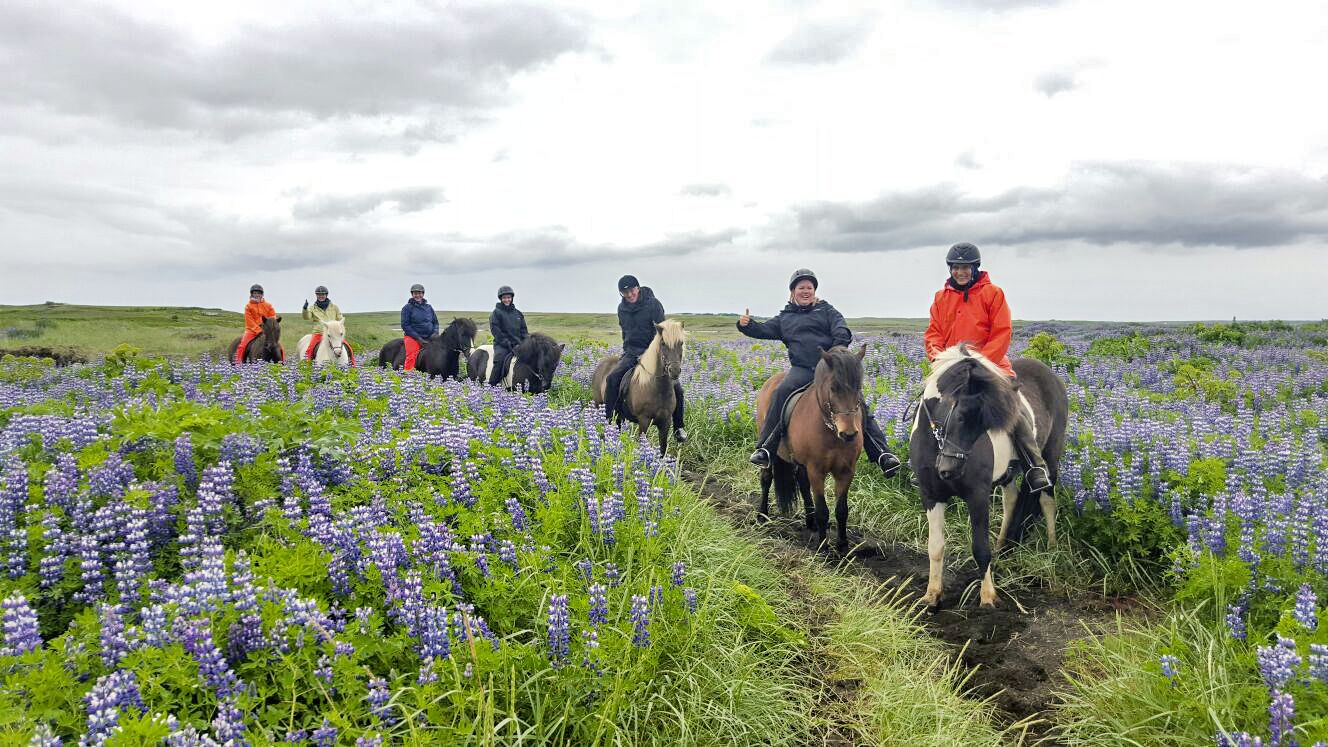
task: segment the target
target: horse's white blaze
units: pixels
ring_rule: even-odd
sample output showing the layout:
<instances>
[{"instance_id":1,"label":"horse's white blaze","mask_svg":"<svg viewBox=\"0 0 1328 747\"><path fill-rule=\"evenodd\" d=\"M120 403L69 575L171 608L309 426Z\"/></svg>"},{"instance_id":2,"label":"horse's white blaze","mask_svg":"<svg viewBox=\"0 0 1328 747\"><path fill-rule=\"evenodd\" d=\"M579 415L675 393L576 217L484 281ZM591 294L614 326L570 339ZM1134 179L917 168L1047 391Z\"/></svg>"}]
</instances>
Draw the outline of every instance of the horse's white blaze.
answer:
<instances>
[{"instance_id":1,"label":"horse's white blaze","mask_svg":"<svg viewBox=\"0 0 1328 747\"><path fill-rule=\"evenodd\" d=\"M923 602L929 606L936 606L939 602L943 587L943 570L944 566L945 534L944 513L947 503L938 503L927 511L928 527L928 544L929 570L927 591L923 598Z\"/></svg>"},{"instance_id":2,"label":"horse's white blaze","mask_svg":"<svg viewBox=\"0 0 1328 747\"><path fill-rule=\"evenodd\" d=\"M988 430L987 434L992 446L993 459L991 480L994 485L1005 474L1014 455L1013 442L1009 433L1002 431Z\"/></svg>"}]
</instances>

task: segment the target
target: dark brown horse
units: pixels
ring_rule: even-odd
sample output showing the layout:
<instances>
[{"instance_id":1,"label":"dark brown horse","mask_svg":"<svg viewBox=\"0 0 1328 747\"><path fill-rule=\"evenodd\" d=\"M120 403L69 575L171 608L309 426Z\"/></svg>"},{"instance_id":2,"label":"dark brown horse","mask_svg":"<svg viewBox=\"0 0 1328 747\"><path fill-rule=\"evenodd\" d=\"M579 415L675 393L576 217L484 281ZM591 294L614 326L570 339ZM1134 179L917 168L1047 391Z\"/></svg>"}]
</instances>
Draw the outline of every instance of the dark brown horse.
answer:
<instances>
[{"instance_id":1,"label":"dark brown horse","mask_svg":"<svg viewBox=\"0 0 1328 747\"><path fill-rule=\"evenodd\" d=\"M416 361L416 369L428 374L430 378L437 376L460 380L460 356L469 355L478 328L473 320L466 318L454 318L447 328L426 342L419 351ZM401 337L386 342L379 352L378 365L399 370L405 365L405 344Z\"/></svg>"},{"instance_id":2,"label":"dark brown horse","mask_svg":"<svg viewBox=\"0 0 1328 747\"><path fill-rule=\"evenodd\" d=\"M284 359L284 353L280 344L280 316L262 319L262 332L249 343L245 351L243 361L247 363L262 361L274 363L281 363ZM241 338L237 337L227 347L228 360L235 361L236 351Z\"/></svg>"},{"instance_id":3,"label":"dark brown horse","mask_svg":"<svg viewBox=\"0 0 1328 747\"><path fill-rule=\"evenodd\" d=\"M856 355L840 345L822 353L812 383L792 406L783 438L769 468L761 472L762 494L759 516L768 516L770 485L774 484L780 509L785 512L791 510L795 485L803 497L808 528L814 532L818 548L826 542L830 514L825 496L825 478L834 477L836 498L837 546L841 551L847 549L848 491L855 475L858 458L863 446L862 421L862 393L864 345ZM758 393L756 430L759 437L771 397L785 375L781 372L771 377Z\"/></svg>"}]
</instances>

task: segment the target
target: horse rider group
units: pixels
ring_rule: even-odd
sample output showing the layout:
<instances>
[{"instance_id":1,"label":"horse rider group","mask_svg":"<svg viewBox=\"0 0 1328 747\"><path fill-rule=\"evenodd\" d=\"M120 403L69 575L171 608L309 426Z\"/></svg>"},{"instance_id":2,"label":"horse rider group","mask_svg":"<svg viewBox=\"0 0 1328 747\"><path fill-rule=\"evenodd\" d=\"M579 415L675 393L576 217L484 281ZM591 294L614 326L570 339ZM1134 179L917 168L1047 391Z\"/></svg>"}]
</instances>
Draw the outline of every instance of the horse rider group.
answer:
<instances>
[{"instance_id":1,"label":"horse rider group","mask_svg":"<svg viewBox=\"0 0 1328 747\"><path fill-rule=\"evenodd\" d=\"M804 268L794 272L788 284L789 300L777 316L761 323L745 312L737 322L737 331L748 337L784 342L791 368L772 398L757 445L749 460L759 466L768 467L782 435L782 412L789 397L812 381L820 350L851 343L852 334L843 317L832 305L816 296L820 284L814 272ZM1007 354L1012 334L1011 313L1003 292L981 268L981 256L977 246L966 242L953 245L945 256L950 275L934 297L924 338L928 360L960 342L968 343L1009 376L1015 377ZM642 287L634 275L623 275L616 284L620 299L616 312L622 336L622 355L605 382L605 417L612 421L618 412L622 379L637 363L655 336L655 325L665 320L665 309L650 287ZM529 336L524 315L516 308L514 288L504 285L498 289L498 301L488 319L494 347L491 385L500 381L517 346ZM410 287L410 298L400 311L406 356L404 369L413 370L418 352L440 330L436 313L424 297L424 287L417 283ZM1023 408L1011 437L1027 469L1025 480L1035 493L1051 488L1049 474L1036 443L1028 408ZM864 417L864 451L888 478L901 469L900 459L889 451L884 434L874 417ZM254 284L245 312L246 328L236 355L241 359L246 345L261 332L263 319L277 315L271 304L264 300L262 286ZM338 307L329 300L326 286L317 287L314 307L305 302L302 318L318 323L344 319ZM675 382L676 409L673 414L673 438L680 443L688 439L683 427L684 399L681 384ZM322 337L316 329L312 350Z\"/></svg>"}]
</instances>

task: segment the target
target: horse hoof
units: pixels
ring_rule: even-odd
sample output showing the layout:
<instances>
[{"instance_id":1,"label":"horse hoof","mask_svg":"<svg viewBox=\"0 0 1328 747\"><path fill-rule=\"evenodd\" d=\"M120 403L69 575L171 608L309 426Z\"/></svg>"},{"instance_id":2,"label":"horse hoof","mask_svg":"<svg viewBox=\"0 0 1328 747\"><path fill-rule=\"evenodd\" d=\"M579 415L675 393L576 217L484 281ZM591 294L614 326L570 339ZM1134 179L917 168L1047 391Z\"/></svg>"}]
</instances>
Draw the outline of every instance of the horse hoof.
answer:
<instances>
[{"instance_id":1,"label":"horse hoof","mask_svg":"<svg viewBox=\"0 0 1328 747\"><path fill-rule=\"evenodd\" d=\"M995 597L991 599L984 599L980 601L980 607L984 609L995 609L997 606L997 601Z\"/></svg>"},{"instance_id":2,"label":"horse hoof","mask_svg":"<svg viewBox=\"0 0 1328 747\"><path fill-rule=\"evenodd\" d=\"M770 518L768 514L759 511L756 515L756 524L761 525L767 524L770 522Z\"/></svg>"}]
</instances>

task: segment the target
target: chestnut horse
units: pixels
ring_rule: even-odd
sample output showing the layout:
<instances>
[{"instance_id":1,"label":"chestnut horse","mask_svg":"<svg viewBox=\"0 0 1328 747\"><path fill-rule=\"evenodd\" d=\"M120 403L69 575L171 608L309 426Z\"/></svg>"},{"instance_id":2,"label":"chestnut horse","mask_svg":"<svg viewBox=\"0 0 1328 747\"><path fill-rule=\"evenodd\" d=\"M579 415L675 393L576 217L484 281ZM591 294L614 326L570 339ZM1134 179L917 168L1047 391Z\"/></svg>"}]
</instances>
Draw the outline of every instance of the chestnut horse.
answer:
<instances>
[{"instance_id":1,"label":"chestnut horse","mask_svg":"<svg viewBox=\"0 0 1328 747\"><path fill-rule=\"evenodd\" d=\"M825 497L825 478L834 477L836 498L837 546L840 551L847 550L848 491L855 475L858 458L863 446L862 419L862 394L864 345L856 355L841 345L822 352L811 385L786 407L787 424L777 452L771 455L771 467L761 471L762 493L759 517L768 517L770 487L773 481L780 510L791 511L795 484L803 497L808 528L814 533L818 548L826 543L830 512ZM759 437L771 398L786 374L782 372L769 378L758 394L756 428Z\"/></svg>"}]
</instances>

